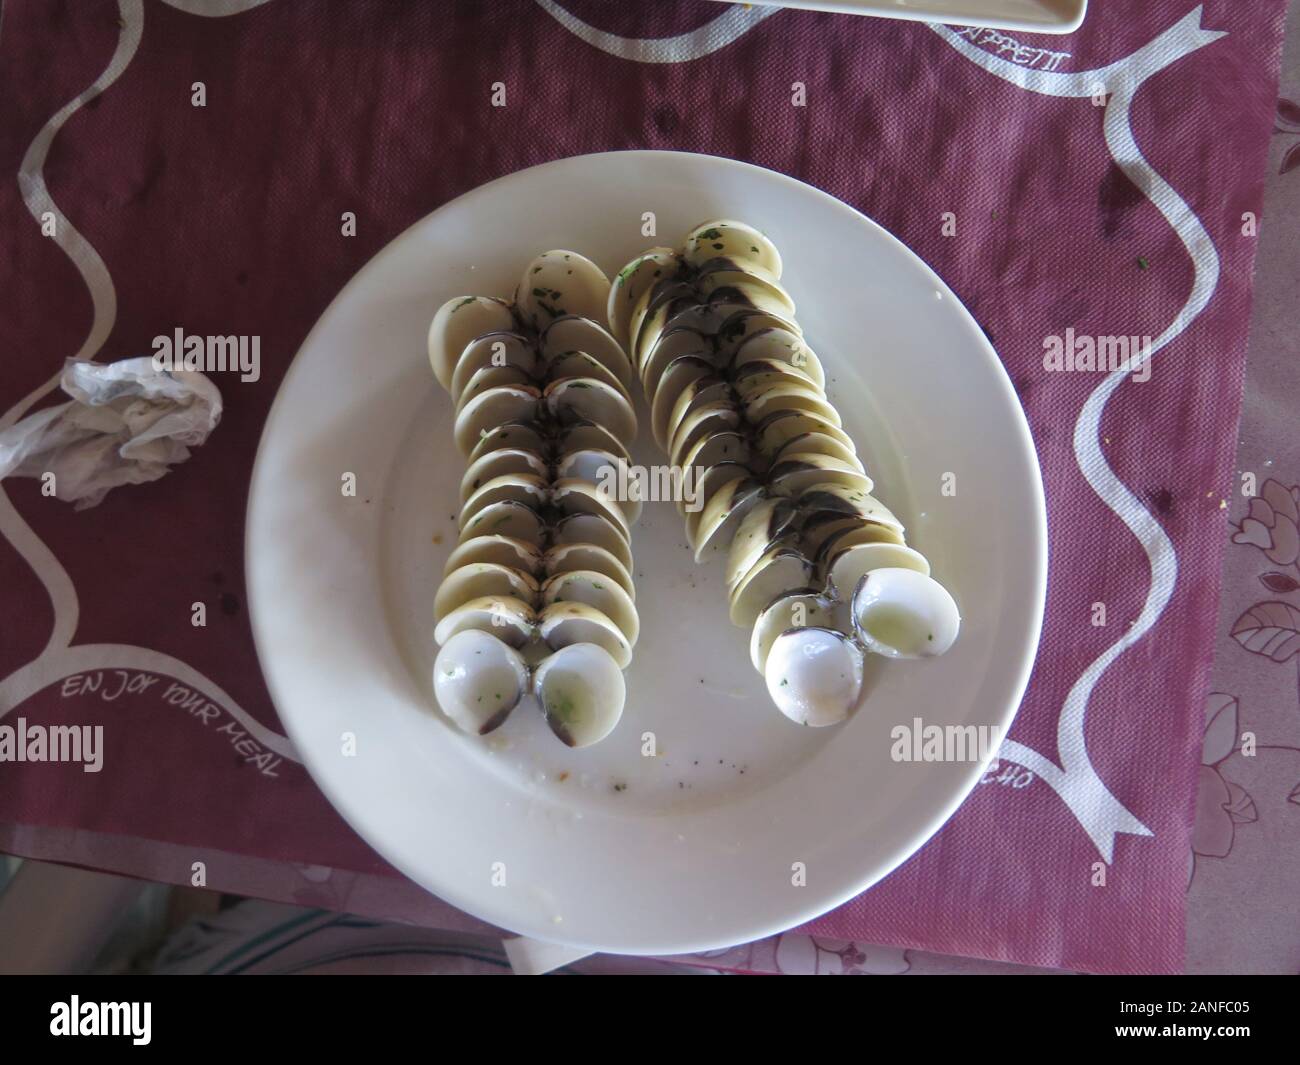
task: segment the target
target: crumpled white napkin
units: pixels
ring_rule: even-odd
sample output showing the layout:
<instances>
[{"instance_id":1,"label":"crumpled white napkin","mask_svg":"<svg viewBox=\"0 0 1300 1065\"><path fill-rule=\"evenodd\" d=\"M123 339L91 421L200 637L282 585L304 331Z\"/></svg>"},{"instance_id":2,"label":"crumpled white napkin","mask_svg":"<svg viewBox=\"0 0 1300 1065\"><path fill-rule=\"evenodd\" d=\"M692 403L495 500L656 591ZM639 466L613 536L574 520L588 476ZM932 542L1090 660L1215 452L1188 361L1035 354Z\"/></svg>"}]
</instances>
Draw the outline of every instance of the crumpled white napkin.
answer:
<instances>
[{"instance_id":1,"label":"crumpled white napkin","mask_svg":"<svg viewBox=\"0 0 1300 1065\"><path fill-rule=\"evenodd\" d=\"M190 456L190 447L201 445L219 422L223 404L219 390L203 372L156 370L150 356L104 364L68 359L59 384L72 401L39 411L0 432L0 477L54 475L55 497L73 503L78 510L96 506L114 486L154 481Z\"/></svg>"}]
</instances>

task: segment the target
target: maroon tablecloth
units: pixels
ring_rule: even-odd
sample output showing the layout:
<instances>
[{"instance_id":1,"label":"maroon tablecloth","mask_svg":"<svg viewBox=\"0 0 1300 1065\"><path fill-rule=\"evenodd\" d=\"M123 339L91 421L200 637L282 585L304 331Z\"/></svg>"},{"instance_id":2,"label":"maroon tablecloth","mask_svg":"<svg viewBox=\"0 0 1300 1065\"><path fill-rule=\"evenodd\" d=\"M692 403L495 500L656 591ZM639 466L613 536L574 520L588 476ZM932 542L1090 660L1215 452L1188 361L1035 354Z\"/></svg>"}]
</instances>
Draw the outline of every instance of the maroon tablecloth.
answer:
<instances>
[{"instance_id":1,"label":"maroon tablecloth","mask_svg":"<svg viewBox=\"0 0 1300 1065\"><path fill-rule=\"evenodd\" d=\"M1097 3L1080 33L1057 39L695 2L632 4L514 0L433 5L202 2L9 2L0 36L0 156L17 181L0 186L1 292L0 428L59 398L54 383L66 357L111 360L150 352L152 337L173 331L261 336L262 376L254 385L220 377L226 412L212 439L171 475L78 513L24 479L0 488L0 721L105 725L105 770L45 764L0 765L0 845L188 884L202 860L208 886L448 923L465 920L407 886L334 815L285 742L256 665L244 603L242 527L248 477L263 419L292 355L330 298L365 261L413 220L483 181L544 160L589 151L646 146L726 154L784 171L834 193L890 228L938 270L984 326L1012 375L1033 427L1048 494L1051 562L1047 624L1031 689L997 768L928 847L874 890L811 926L826 935L1034 964L1102 970L1177 970L1182 960L1184 893L1237 420L1266 144L1273 123L1282 1ZM1045 364L1054 343L1150 336L1150 377ZM506 84L508 107L491 107L493 83ZM191 625L193 603L208 604L207 626Z\"/></svg>"}]
</instances>

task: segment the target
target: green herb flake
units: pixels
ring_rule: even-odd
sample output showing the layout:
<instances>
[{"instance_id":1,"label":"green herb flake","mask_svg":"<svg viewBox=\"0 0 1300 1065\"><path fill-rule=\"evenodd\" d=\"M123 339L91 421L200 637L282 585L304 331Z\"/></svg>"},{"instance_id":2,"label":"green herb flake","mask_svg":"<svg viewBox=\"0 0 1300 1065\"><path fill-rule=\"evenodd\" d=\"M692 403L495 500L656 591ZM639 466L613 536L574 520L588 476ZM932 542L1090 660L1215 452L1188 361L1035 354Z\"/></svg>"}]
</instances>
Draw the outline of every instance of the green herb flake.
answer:
<instances>
[{"instance_id":1,"label":"green herb flake","mask_svg":"<svg viewBox=\"0 0 1300 1065\"><path fill-rule=\"evenodd\" d=\"M554 717L567 724L572 722L577 715L578 709L572 698L568 696L554 696L546 701L546 710L547 714Z\"/></svg>"}]
</instances>

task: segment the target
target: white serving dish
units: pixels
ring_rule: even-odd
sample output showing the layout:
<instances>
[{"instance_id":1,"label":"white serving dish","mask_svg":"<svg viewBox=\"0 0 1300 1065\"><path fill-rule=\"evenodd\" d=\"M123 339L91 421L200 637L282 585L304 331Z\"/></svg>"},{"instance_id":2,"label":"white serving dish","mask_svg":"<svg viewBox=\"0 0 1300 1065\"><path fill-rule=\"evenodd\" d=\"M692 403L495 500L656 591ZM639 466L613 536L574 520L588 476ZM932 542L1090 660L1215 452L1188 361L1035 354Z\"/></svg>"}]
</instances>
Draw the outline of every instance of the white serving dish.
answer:
<instances>
[{"instance_id":1,"label":"white serving dish","mask_svg":"<svg viewBox=\"0 0 1300 1065\"><path fill-rule=\"evenodd\" d=\"M1078 29L1086 14L1087 0L751 0L758 5L866 15L888 18L986 27L1027 33L1066 34Z\"/></svg>"},{"instance_id":2,"label":"white serving dish","mask_svg":"<svg viewBox=\"0 0 1300 1065\"><path fill-rule=\"evenodd\" d=\"M247 530L248 590L259 657L282 721L315 781L353 827L398 869L445 900L503 929L585 950L661 955L726 947L792 928L859 894L917 851L977 785L993 752L963 762L896 762L890 754L896 724L1009 728L1034 663L1046 583L1046 510L1033 439L1010 380L980 327L938 276L898 240L839 200L787 176L723 158L637 150L559 160L502 178L450 202L409 228L360 271L319 320L284 379L267 422L252 479ZM728 622L720 560L698 567L683 543L680 517L672 503L648 503L632 535L642 632L630 670L624 719L604 742L577 751L564 747L527 705L487 739L462 734L433 704L432 602L452 542L463 461L451 443L451 404L430 373L424 342L434 309L457 294L512 292L520 267L541 249L565 246L589 255L610 274L645 247L643 211L655 211L660 239L674 241L701 220L730 215L758 224L779 246L800 319L827 372L827 387L887 503L962 607L962 635L946 656L921 663L870 663L867 704L843 727L802 729L776 711L749 659L749 634ZM663 461L644 434L632 457L645 464ZM356 497L340 494L345 472L356 476ZM942 494L949 473L961 488Z\"/></svg>"}]
</instances>

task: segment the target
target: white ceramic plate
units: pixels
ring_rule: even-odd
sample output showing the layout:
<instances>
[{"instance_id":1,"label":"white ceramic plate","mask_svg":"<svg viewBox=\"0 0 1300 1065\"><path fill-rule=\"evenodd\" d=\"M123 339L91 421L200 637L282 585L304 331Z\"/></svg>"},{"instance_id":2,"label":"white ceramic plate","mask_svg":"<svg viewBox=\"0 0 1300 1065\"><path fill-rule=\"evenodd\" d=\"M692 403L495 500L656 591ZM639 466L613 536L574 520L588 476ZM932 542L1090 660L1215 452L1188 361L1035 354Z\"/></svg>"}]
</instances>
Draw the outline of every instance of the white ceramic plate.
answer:
<instances>
[{"instance_id":1,"label":"white ceramic plate","mask_svg":"<svg viewBox=\"0 0 1300 1065\"><path fill-rule=\"evenodd\" d=\"M1010 381L979 327L939 278L890 234L834 198L786 176L726 159L668 152L622 152L566 159L507 176L450 202L400 235L354 278L322 316L287 373L267 422L250 487L246 569L257 649L277 710L315 780L350 824L393 865L438 896L493 924L534 937L599 951L669 954L729 946L790 928L855 896L899 865L942 825L980 778L982 763L894 763L889 730L900 723L1009 726L1026 684L1038 641L1045 585L1045 510L1033 443ZM829 391L888 503L963 608L963 632L950 654L927 663L873 663L868 704L842 728L801 729L777 713L748 661L747 634L728 623L720 564L694 565L672 503L648 503L633 540L642 635L629 671L627 711L611 737L584 751L564 748L527 704L488 740L462 735L433 705L432 598L452 543L463 460L452 444L450 400L433 381L424 350L428 321L442 301L459 294L511 294L521 267L538 251L561 246L588 254L610 274L651 242L676 243L691 224L722 215L752 221L775 239L806 335L826 366ZM643 430L638 461L662 462ZM644 212L655 212L658 241L642 236ZM956 474L956 495L940 494L944 473ZM340 491L346 473L358 479L355 498ZM355 756L344 754L344 733L355 735ZM659 754L641 753L651 731Z\"/></svg>"},{"instance_id":2,"label":"white ceramic plate","mask_svg":"<svg viewBox=\"0 0 1300 1065\"><path fill-rule=\"evenodd\" d=\"M1086 13L1087 0L752 0L760 5L788 7L919 21L937 22L1011 30L1030 33L1063 34L1074 32L1082 23Z\"/></svg>"}]
</instances>

